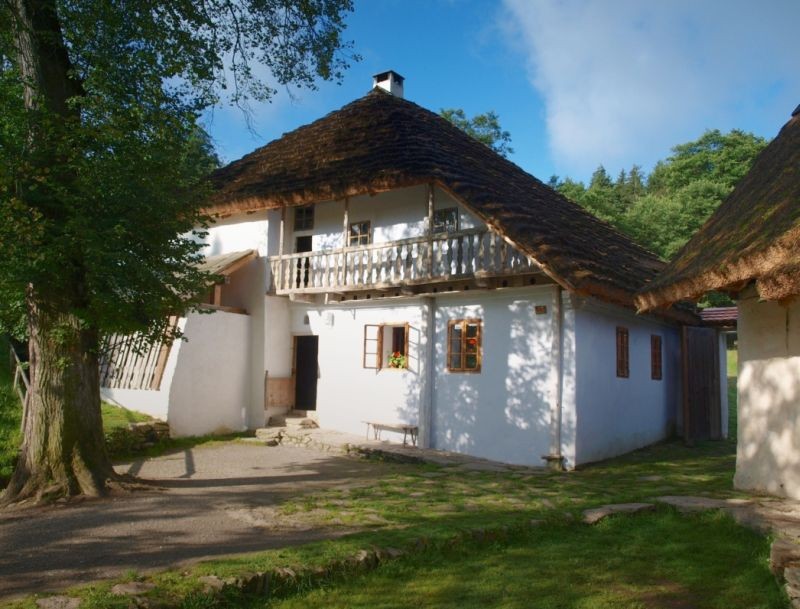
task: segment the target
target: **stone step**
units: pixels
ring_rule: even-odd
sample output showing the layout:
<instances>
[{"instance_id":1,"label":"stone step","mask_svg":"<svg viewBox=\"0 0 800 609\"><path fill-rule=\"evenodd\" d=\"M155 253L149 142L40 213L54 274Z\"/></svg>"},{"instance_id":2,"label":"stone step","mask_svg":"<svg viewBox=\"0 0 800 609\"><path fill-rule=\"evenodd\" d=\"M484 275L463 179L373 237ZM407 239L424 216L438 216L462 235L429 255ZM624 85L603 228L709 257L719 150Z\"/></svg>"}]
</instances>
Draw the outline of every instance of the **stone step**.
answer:
<instances>
[{"instance_id":1,"label":"stone step","mask_svg":"<svg viewBox=\"0 0 800 609\"><path fill-rule=\"evenodd\" d=\"M277 427L300 428L309 429L318 427L317 421L310 417L292 412L282 415L274 415L269 418L268 427Z\"/></svg>"}]
</instances>

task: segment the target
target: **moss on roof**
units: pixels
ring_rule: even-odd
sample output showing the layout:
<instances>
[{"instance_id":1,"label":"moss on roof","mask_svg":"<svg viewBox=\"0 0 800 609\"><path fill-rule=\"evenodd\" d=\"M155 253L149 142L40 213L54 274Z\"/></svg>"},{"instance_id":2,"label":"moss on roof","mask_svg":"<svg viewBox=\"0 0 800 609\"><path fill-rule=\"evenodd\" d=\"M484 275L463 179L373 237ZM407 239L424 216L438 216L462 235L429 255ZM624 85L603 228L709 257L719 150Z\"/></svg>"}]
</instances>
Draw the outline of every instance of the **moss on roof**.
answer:
<instances>
[{"instance_id":1,"label":"moss on roof","mask_svg":"<svg viewBox=\"0 0 800 609\"><path fill-rule=\"evenodd\" d=\"M754 281L761 298L780 301L800 293L800 170L800 106L777 136L759 155L750 171L704 225L676 255L663 272L643 290L636 302L643 311L665 306L684 299L694 299L711 290L737 290Z\"/></svg>"}]
</instances>

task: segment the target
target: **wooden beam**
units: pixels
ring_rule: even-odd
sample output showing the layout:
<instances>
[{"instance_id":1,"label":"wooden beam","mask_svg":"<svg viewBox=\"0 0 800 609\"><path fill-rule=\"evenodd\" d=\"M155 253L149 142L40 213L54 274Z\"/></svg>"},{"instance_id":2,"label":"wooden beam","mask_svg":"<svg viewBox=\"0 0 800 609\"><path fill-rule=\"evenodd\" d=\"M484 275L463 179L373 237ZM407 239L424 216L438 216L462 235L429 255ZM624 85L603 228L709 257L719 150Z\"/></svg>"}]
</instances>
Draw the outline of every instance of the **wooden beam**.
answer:
<instances>
[{"instance_id":1,"label":"wooden beam","mask_svg":"<svg viewBox=\"0 0 800 609\"><path fill-rule=\"evenodd\" d=\"M248 264L253 260L258 257L258 253L254 250L245 256L244 256L224 269L218 274L220 274L227 277Z\"/></svg>"},{"instance_id":2,"label":"wooden beam","mask_svg":"<svg viewBox=\"0 0 800 609\"><path fill-rule=\"evenodd\" d=\"M427 249L428 267L427 271L428 277L432 277L433 273L433 240L434 218L435 190L433 182L428 184L427 211Z\"/></svg>"},{"instance_id":3,"label":"wooden beam","mask_svg":"<svg viewBox=\"0 0 800 609\"><path fill-rule=\"evenodd\" d=\"M345 197L344 202L343 223L342 236L343 240L342 243L342 247L344 248L348 247L349 243L349 198Z\"/></svg>"}]
</instances>

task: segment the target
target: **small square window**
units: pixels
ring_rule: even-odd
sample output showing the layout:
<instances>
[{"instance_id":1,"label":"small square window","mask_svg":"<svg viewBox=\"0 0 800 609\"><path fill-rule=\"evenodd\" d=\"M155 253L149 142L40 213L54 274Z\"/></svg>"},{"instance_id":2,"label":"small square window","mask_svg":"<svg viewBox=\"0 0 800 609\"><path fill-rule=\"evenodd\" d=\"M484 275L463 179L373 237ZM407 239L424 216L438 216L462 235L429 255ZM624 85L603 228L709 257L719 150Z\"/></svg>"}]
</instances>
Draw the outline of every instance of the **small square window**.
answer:
<instances>
[{"instance_id":1,"label":"small square window","mask_svg":"<svg viewBox=\"0 0 800 609\"><path fill-rule=\"evenodd\" d=\"M314 226L314 206L308 206L306 207L299 207L294 209L294 231L312 230Z\"/></svg>"},{"instance_id":2,"label":"small square window","mask_svg":"<svg viewBox=\"0 0 800 609\"><path fill-rule=\"evenodd\" d=\"M371 243L371 221L363 221L361 222L354 222L349 225L349 233L348 246L368 245Z\"/></svg>"},{"instance_id":3,"label":"small square window","mask_svg":"<svg viewBox=\"0 0 800 609\"><path fill-rule=\"evenodd\" d=\"M481 320L471 319L449 321L448 327L448 341L447 362L448 370L452 372L479 372L481 367L482 354L481 337Z\"/></svg>"},{"instance_id":4,"label":"small square window","mask_svg":"<svg viewBox=\"0 0 800 609\"><path fill-rule=\"evenodd\" d=\"M409 342L410 328L409 323L403 324L366 324L364 330L363 367L373 369L391 368L396 369L407 369L409 358Z\"/></svg>"},{"instance_id":5,"label":"small square window","mask_svg":"<svg viewBox=\"0 0 800 609\"><path fill-rule=\"evenodd\" d=\"M433 232L437 234L440 233L458 232L458 212L457 208L446 208L448 209L435 210L433 218Z\"/></svg>"},{"instance_id":6,"label":"small square window","mask_svg":"<svg viewBox=\"0 0 800 609\"><path fill-rule=\"evenodd\" d=\"M627 328L623 327L617 327L616 332L616 351L617 369L616 376L622 378L629 378L629 332Z\"/></svg>"}]
</instances>

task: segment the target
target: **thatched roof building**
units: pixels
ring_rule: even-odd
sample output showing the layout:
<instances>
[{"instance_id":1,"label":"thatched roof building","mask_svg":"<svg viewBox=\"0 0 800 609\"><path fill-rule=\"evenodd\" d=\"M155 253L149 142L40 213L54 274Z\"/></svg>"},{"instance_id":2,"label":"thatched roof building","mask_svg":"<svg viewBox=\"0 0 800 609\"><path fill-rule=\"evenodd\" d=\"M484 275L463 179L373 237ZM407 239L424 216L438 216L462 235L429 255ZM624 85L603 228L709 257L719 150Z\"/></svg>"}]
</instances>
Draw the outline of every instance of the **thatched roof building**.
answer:
<instances>
[{"instance_id":1,"label":"thatched roof building","mask_svg":"<svg viewBox=\"0 0 800 609\"><path fill-rule=\"evenodd\" d=\"M216 172L213 178L216 190L209 213L219 216L340 199L421 184L435 184L453 195L484 222L529 256L554 280L575 293L595 296L627 306L634 306L634 294L648 284L665 266L659 258L611 227L434 113L404 99L374 88L369 94L318 120L295 130Z\"/></svg>"},{"instance_id":2,"label":"thatched roof building","mask_svg":"<svg viewBox=\"0 0 800 609\"><path fill-rule=\"evenodd\" d=\"M761 298L767 300L783 300L800 293L800 105L777 136L758 157L750 171L692 239L683 247L660 275L646 287L637 300L640 309L647 310L667 306L677 301L697 298L706 292L716 290L737 292L753 281Z\"/></svg>"}]
</instances>

